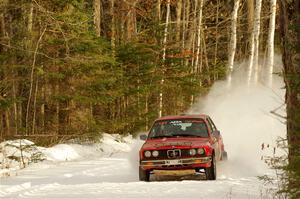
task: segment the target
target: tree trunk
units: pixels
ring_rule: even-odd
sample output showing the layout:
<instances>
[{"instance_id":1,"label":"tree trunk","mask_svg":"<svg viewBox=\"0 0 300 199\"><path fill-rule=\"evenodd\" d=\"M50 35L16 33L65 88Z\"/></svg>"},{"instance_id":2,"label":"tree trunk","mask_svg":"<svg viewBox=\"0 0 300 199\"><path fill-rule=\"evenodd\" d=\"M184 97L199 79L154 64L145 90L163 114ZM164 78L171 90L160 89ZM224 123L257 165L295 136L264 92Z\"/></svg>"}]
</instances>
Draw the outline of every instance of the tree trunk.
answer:
<instances>
[{"instance_id":1,"label":"tree trunk","mask_svg":"<svg viewBox=\"0 0 300 199\"><path fill-rule=\"evenodd\" d=\"M5 110L5 114L4 112L5 117L5 121L6 131L6 135L10 135L11 130L10 127L9 112L9 110Z\"/></svg>"},{"instance_id":2,"label":"tree trunk","mask_svg":"<svg viewBox=\"0 0 300 199\"><path fill-rule=\"evenodd\" d=\"M209 65L207 50L206 44L204 31L202 29L202 36L203 34L202 40L203 46L202 50L203 48L203 53L202 52L201 55L203 54L204 58L205 64L205 68L208 74L209 74L209 70L210 70ZM208 75L207 79L207 83L210 85L211 82L210 75ZM202 65L203 64L199 65L202 66Z\"/></svg>"},{"instance_id":3,"label":"tree trunk","mask_svg":"<svg viewBox=\"0 0 300 199\"><path fill-rule=\"evenodd\" d=\"M41 123L41 133L45 133L45 85L42 85L41 91L42 95L42 103L40 109L40 115L41 115L40 119Z\"/></svg>"},{"instance_id":4,"label":"tree trunk","mask_svg":"<svg viewBox=\"0 0 300 199\"><path fill-rule=\"evenodd\" d=\"M179 47L180 45L180 36L182 24L181 22L182 8L182 0L178 0L177 2L176 13L176 41L178 45Z\"/></svg>"},{"instance_id":5,"label":"tree trunk","mask_svg":"<svg viewBox=\"0 0 300 199\"><path fill-rule=\"evenodd\" d=\"M14 112L14 117L15 131L15 135L19 134L18 133L18 127L19 129L18 122L18 113L17 104L17 100L16 85L15 80L13 80L13 81L12 85L13 84L12 88L13 94L14 104L13 102Z\"/></svg>"},{"instance_id":6,"label":"tree trunk","mask_svg":"<svg viewBox=\"0 0 300 199\"><path fill-rule=\"evenodd\" d=\"M217 0L217 7L216 16L216 20L215 33L216 31L215 42L214 56L214 60L213 71L214 69L213 76L213 81L217 80L218 77L217 76L218 73L216 72L216 68L218 56L218 50L219 34L218 28L219 22L219 2L220 4L219 0Z\"/></svg>"},{"instance_id":7,"label":"tree trunk","mask_svg":"<svg viewBox=\"0 0 300 199\"><path fill-rule=\"evenodd\" d=\"M115 22L115 16L114 12L115 0L111 0L110 12L111 18L111 44L113 57L115 57L115 50L116 46L115 41L116 43L116 37Z\"/></svg>"},{"instance_id":8,"label":"tree trunk","mask_svg":"<svg viewBox=\"0 0 300 199\"><path fill-rule=\"evenodd\" d=\"M27 104L26 113L25 124L26 128L26 132L28 135L29 131L29 118L30 106L31 100L33 89L34 77L34 73L36 62L37 54L39 47L41 41L46 30L46 27L41 34L37 42L36 47L34 53L33 61L32 63L30 77L30 87L28 99Z\"/></svg>"},{"instance_id":9,"label":"tree trunk","mask_svg":"<svg viewBox=\"0 0 300 199\"><path fill-rule=\"evenodd\" d=\"M163 65L164 63L165 65L166 55L167 39L168 33L168 29L170 13L170 0L167 0L167 7L166 20L164 32L163 45L163 57L162 55ZM161 81L161 91L159 95L159 117L163 116L162 115L163 107L163 95L162 91L164 83L164 78L162 78ZM164 65L163 66L163 72L164 70Z\"/></svg>"},{"instance_id":10,"label":"tree trunk","mask_svg":"<svg viewBox=\"0 0 300 199\"><path fill-rule=\"evenodd\" d=\"M268 45L268 49L267 64L269 68L270 66L270 71L269 71L272 75L273 71L274 55L274 36L275 32L276 14L276 0L271 0L270 3L270 12L271 14L269 22L268 42L267 47Z\"/></svg>"},{"instance_id":11,"label":"tree trunk","mask_svg":"<svg viewBox=\"0 0 300 199\"><path fill-rule=\"evenodd\" d=\"M4 14L2 13L0 13L0 36L4 37L5 35L5 27Z\"/></svg>"},{"instance_id":12,"label":"tree trunk","mask_svg":"<svg viewBox=\"0 0 300 199\"><path fill-rule=\"evenodd\" d=\"M201 36L202 20L203 0L200 0L199 12L198 17L197 34L197 38L196 55L196 59L195 63L194 68L195 73L200 73L202 72L202 68L201 64L199 67L200 52L201 44Z\"/></svg>"},{"instance_id":13,"label":"tree trunk","mask_svg":"<svg viewBox=\"0 0 300 199\"><path fill-rule=\"evenodd\" d=\"M57 101L56 100L55 107L55 122L53 122L54 124L55 132L58 136L60 132L60 130L59 132L60 128L60 123L59 119L60 109L60 103ZM56 83L55 88L55 92L54 90L55 95L59 95L59 89L60 91L59 84L60 83Z\"/></svg>"},{"instance_id":14,"label":"tree trunk","mask_svg":"<svg viewBox=\"0 0 300 199\"><path fill-rule=\"evenodd\" d=\"M295 1L279 0L280 10L280 18L281 42L282 46L283 54L282 58L284 67L284 79L286 87L286 98L287 124L287 136L289 149L288 158L289 160L287 169L288 179L287 186L287 190L283 190L288 192L290 197L289 198L300 198L300 166L299 162L300 158L300 86L299 82L300 78L300 51L299 47L300 39L300 1Z\"/></svg>"},{"instance_id":15,"label":"tree trunk","mask_svg":"<svg viewBox=\"0 0 300 199\"><path fill-rule=\"evenodd\" d=\"M251 42L250 55L249 66L248 83L249 83L252 77L253 73L253 66L255 66L255 76L257 76L258 65L259 47L259 42L260 24L260 20L261 6L262 0L256 0L255 11L255 17L253 30L251 36Z\"/></svg>"},{"instance_id":16,"label":"tree trunk","mask_svg":"<svg viewBox=\"0 0 300 199\"><path fill-rule=\"evenodd\" d=\"M145 113L144 113L146 116L145 124L146 122L145 127L145 131L148 131L149 126L149 122L148 111L149 113L148 106L148 97L149 99L148 94L147 92L145 95Z\"/></svg>"},{"instance_id":17,"label":"tree trunk","mask_svg":"<svg viewBox=\"0 0 300 199\"><path fill-rule=\"evenodd\" d=\"M33 25L33 2L31 1L29 5L28 15L28 19L27 30L30 35L32 33Z\"/></svg>"},{"instance_id":18,"label":"tree trunk","mask_svg":"<svg viewBox=\"0 0 300 199\"><path fill-rule=\"evenodd\" d=\"M229 51L228 66L230 70L233 70L234 66L234 60L236 49L236 34L237 22L238 12L240 0L235 0L234 5L234 6L231 17L232 22L231 25L231 34Z\"/></svg>"},{"instance_id":19,"label":"tree trunk","mask_svg":"<svg viewBox=\"0 0 300 199\"><path fill-rule=\"evenodd\" d=\"M191 64L192 70L191 68L192 73L196 73L197 71L195 70L197 66L196 67L194 55L195 53L195 45L196 35L197 31L196 33L197 25L197 15L198 1L200 0L195 0L194 11L193 21L190 32L191 36L189 41L189 45L191 49L192 47L192 57Z\"/></svg>"},{"instance_id":20,"label":"tree trunk","mask_svg":"<svg viewBox=\"0 0 300 199\"><path fill-rule=\"evenodd\" d=\"M185 38L186 24L186 12L185 8L186 4L186 1L183 1L182 5L183 9L181 15L182 13L182 21L181 25L182 29L181 34L182 32L181 36L182 34L181 39L181 47L183 54L185 49L185 40L184 42ZM184 58L182 61L183 65L184 63Z\"/></svg>"},{"instance_id":21,"label":"tree trunk","mask_svg":"<svg viewBox=\"0 0 300 199\"><path fill-rule=\"evenodd\" d=\"M183 46L185 49L185 43L187 42L184 42L188 39L189 31L189 27L190 21L189 23L190 17L190 0L185 0L187 1L183 1L186 3L185 16L185 22L184 20L185 26L185 31L182 33L184 34L183 37Z\"/></svg>"},{"instance_id":22,"label":"tree trunk","mask_svg":"<svg viewBox=\"0 0 300 199\"><path fill-rule=\"evenodd\" d=\"M248 30L250 34L253 30L254 14L254 1L256 0L247 0L247 13L248 29Z\"/></svg>"},{"instance_id":23,"label":"tree trunk","mask_svg":"<svg viewBox=\"0 0 300 199\"><path fill-rule=\"evenodd\" d=\"M31 133L32 135L35 134L36 118L36 105L37 101L38 89L38 82L39 84L38 77L36 81L35 90L33 104L33 115L32 124L32 128Z\"/></svg>"},{"instance_id":24,"label":"tree trunk","mask_svg":"<svg viewBox=\"0 0 300 199\"><path fill-rule=\"evenodd\" d=\"M247 47L249 47L249 44L251 49L251 46L252 42L251 35L253 31L254 17L254 1L256 0L247 0L247 13L248 29L248 35L250 35L250 36L247 43Z\"/></svg>"},{"instance_id":25,"label":"tree trunk","mask_svg":"<svg viewBox=\"0 0 300 199\"><path fill-rule=\"evenodd\" d=\"M157 0L156 8L157 12L157 19L159 23L161 19L161 0Z\"/></svg>"},{"instance_id":26,"label":"tree trunk","mask_svg":"<svg viewBox=\"0 0 300 199\"><path fill-rule=\"evenodd\" d=\"M126 21L127 27L127 31L126 31L127 33L126 38L128 41L132 40L137 31L136 30L136 7L135 9L136 4L136 0L133 0L129 1L130 3L128 7L129 9L129 11L127 15L127 23Z\"/></svg>"},{"instance_id":27,"label":"tree trunk","mask_svg":"<svg viewBox=\"0 0 300 199\"><path fill-rule=\"evenodd\" d=\"M94 22L96 35L99 37L101 36L101 0L94 0Z\"/></svg>"},{"instance_id":28,"label":"tree trunk","mask_svg":"<svg viewBox=\"0 0 300 199\"><path fill-rule=\"evenodd\" d=\"M255 25L254 30L255 28L254 46L254 61L253 61L255 66L259 65L258 64L259 52L259 44L260 28L260 18L261 10L262 0L258 0L256 1L255 18Z\"/></svg>"}]
</instances>

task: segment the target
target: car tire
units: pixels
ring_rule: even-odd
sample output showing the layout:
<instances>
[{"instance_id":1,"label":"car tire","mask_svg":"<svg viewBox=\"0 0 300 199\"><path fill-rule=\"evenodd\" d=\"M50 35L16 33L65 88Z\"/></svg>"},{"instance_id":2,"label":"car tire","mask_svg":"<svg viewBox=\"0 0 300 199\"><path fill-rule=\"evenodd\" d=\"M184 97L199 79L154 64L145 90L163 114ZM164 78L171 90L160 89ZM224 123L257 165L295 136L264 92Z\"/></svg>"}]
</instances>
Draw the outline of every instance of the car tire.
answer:
<instances>
[{"instance_id":1,"label":"car tire","mask_svg":"<svg viewBox=\"0 0 300 199\"><path fill-rule=\"evenodd\" d=\"M216 180L217 171L216 170L216 162L215 155L212 156L211 166L205 169L206 179L209 180Z\"/></svg>"},{"instance_id":2,"label":"car tire","mask_svg":"<svg viewBox=\"0 0 300 199\"><path fill-rule=\"evenodd\" d=\"M223 161L227 161L228 160L228 156L226 151L224 151L222 152L222 156L221 160Z\"/></svg>"},{"instance_id":3,"label":"car tire","mask_svg":"<svg viewBox=\"0 0 300 199\"><path fill-rule=\"evenodd\" d=\"M150 172L146 170L144 170L140 168L139 169L139 180L142 181L149 182L150 180Z\"/></svg>"}]
</instances>

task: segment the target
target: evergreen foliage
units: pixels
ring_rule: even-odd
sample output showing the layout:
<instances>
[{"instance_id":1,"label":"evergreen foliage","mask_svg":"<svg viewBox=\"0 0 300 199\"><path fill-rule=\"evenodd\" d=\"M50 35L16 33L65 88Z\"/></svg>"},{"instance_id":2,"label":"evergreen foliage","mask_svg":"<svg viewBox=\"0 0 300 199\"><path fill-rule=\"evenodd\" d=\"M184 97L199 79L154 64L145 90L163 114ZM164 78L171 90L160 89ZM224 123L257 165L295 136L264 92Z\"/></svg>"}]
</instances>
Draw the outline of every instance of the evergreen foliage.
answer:
<instances>
[{"instance_id":1,"label":"evergreen foliage","mask_svg":"<svg viewBox=\"0 0 300 199\"><path fill-rule=\"evenodd\" d=\"M222 63L222 58L218 59L218 65L211 68L207 68L200 74L191 71L194 56L191 51L185 51L175 42L176 30L175 25L170 23L165 61L162 60L164 29L163 21L165 5L161 5L161 21L157 19L156 7L149 1L140 2L133 8L123 2L115 2L113 9L109 2L101 1L102 9L101 36L97 35L94 24L95 11L91 0L57 0L53 1L25 0L7 0L0 4L1 13L0 18L0 97L1 121L0 130L2 139L20 135L24 136L47 135L58 138L70 135L100 136L101 132L127 134L146 130L152 122L158 116L159 92L163 92L163 114L179 114L188 108L192 102L191 97L205 91L212 83L211 78L225 74L226 69ZM189 41L193 34L192 23L190 29L184 30ZM172 4L171 20L176 17L173 9L176 5ZM224 15L229 14L223 10ZM208 47L207 51L214 49ZM164 78L164 84L160 83ZM114 39L116 46L112 43Z\"/></svg>"}]
</instances>

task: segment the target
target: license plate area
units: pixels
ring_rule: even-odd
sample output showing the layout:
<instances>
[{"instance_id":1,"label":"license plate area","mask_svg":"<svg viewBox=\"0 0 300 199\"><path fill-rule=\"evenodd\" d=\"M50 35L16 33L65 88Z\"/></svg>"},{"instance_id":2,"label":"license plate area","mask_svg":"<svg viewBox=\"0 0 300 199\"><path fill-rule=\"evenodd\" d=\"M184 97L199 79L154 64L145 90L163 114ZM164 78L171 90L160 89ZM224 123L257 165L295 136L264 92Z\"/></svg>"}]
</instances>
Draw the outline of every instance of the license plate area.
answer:
<instances>
[{"instance_id":1,"label":"license plate area","mask_svg":"<svg viewBox=\"0 0 300 199\"><path fill-rule=\"evenodd\" d=\"M166 165L175 165L182 164L181 160L180 160L174 159L176 160L166 160L165 164L166 162Z\"/></svg>"}]
</instances>

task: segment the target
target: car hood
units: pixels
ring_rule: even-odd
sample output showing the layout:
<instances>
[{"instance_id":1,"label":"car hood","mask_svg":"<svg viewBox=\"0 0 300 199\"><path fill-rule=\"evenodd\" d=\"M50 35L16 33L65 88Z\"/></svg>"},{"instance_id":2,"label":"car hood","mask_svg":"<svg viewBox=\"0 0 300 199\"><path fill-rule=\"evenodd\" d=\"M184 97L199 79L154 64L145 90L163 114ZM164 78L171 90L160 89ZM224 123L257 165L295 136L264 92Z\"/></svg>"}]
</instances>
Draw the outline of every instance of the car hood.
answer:
<instances>
[{"instance_id":1,"label":"car hood","mask_svg":"<svg viewBox=\"0 0 300 199\"><path fill-rule=\"evenodd\" d=\"M152 139L148 139L144 144L142 147L142 149L147 149L152 150L156 149L157 150L161 149L180 148L185 148L200 147L206 145L210 145L209 140L208 138L204 138L186 137L180 137L178 138L166 138Z\"/></svg>"}]
</instances>

